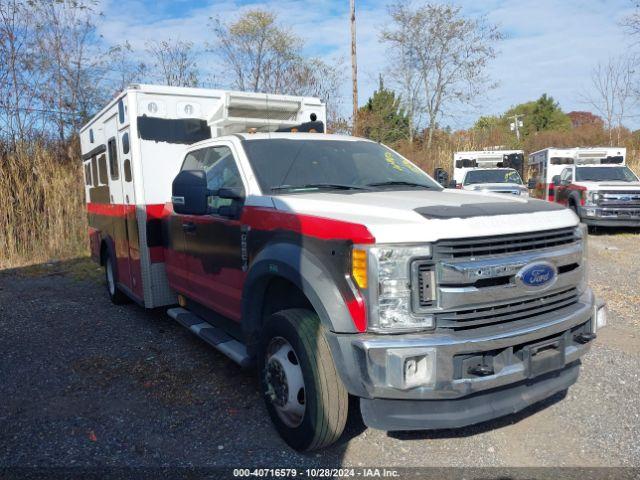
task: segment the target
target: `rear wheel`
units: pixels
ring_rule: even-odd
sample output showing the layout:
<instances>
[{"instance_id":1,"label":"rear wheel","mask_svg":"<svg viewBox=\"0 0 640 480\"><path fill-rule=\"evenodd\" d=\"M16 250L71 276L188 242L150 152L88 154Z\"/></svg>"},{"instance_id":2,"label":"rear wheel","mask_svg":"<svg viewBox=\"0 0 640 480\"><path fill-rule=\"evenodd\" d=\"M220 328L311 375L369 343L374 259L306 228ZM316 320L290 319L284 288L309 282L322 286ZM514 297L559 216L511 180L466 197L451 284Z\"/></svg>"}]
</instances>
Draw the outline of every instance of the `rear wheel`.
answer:
<instances>
[{"instance_id":1,"label":"rear wheel","mask_svg":"<svg viewBox=\"0 0 640 480\"><path fill-rule=\"evenodd\" d=\"M117 284L116 277L115 261L109 252L107 250L105 261L104 259L105 271L105 276L108 294L112 302L118 305L126 303L128 300L127 296L120 290Z\"/></svg>"},{"instance_id":2,"label":"rear wheel","mask_svg":"<svg viewBox=\"0 0 640 480\"><path fill-rule=\"evenodd\" d=\"M261 379L267 409L276 428L286 443L296 450L307 451L323 448L335 442L341 435L346 424L348 409L348 394L338 375L318 316L313 312L301 309L292 309L278 312L270 317L267 322L261 351L259 356Z\"/></svg>"}]
</instances>

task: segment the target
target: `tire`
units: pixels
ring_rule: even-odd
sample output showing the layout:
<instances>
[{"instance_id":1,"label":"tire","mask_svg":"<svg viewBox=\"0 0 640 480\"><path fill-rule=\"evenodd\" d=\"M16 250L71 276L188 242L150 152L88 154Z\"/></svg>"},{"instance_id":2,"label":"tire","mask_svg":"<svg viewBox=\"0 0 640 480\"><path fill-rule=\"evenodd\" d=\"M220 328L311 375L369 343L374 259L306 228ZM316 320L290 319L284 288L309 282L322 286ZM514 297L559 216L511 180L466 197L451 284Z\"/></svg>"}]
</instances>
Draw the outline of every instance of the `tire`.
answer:
<instances>
[{"instance_id":1,"label":"tire","mask_svg":"<svg viewBox=\"0 0 640 480\"><path fill-rule=\"evenodd\" d=\"M107 251L104 261L105 269L105 276L107 291L112 303L119 305L127 303L129 299L119 288L116 281L116 270L114 261L112 255Z\"/></svg>"},{"instance_id":2,"label":"tire","mask_svg":"<svg viewBox=\"0 0 640 480\"><path fill-rule=\"evenodd\" d=\"M348 393L338 374L318 316L312 311L301 309L290 309L275 313L267 320L258 359L261 384L267 410L278 432L287 444L298 451L309 451L324 448L338 440L344 430L348 413Z\"/></svg>"}]
</instances>

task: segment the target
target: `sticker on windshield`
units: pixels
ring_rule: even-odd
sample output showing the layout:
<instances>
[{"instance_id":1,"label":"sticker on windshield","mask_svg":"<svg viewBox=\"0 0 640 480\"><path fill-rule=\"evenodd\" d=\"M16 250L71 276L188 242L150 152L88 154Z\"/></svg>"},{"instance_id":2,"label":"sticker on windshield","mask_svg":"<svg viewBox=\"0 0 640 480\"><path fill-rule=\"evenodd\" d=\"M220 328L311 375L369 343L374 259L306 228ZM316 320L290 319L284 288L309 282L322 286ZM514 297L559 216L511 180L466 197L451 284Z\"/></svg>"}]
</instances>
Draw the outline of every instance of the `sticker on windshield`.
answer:
<instances>
[{"instance_id":1,"label":"sticker on windshield","mask_svg":"<svg viewBox=\"0 0 640 480\"><path fill-rule=\"evenodd\" d=\"M385 160L395 169L402 172L404 170L403 167L398 164L395 159L391 153L387 151L387 152L384 153Z\"/></svg>"}]
</instances>

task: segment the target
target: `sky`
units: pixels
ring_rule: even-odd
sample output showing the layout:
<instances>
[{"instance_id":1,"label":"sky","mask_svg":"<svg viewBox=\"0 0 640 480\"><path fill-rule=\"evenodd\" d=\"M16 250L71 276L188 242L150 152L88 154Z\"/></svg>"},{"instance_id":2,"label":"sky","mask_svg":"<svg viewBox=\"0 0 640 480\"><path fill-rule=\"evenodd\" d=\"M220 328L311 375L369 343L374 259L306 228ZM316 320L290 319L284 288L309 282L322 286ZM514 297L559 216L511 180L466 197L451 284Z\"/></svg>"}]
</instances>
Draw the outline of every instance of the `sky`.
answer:
<instances>
[{"instance_id":1,"label":"sky","mask_svg":"<svg viewBox=\"0 0 640 480\"><path fill-rule=\"evenodd\" d=\"M463 13L471 17L486 15L489 21L498 25L505 37L498 46L498 57L489 65L489 73L499 86L478 99L478 108L463 108L441 122L456 129L469 127L479 115L500 114L515 104L533 100L546 93L554 97L565 112L576 110L593 110L583 99L589 94L591 71L597 63L622 54L633 48L629 37L619 22L634 9L632 0L460 0L452 2L462 7ZM329 0L303 1L286 0L259 2L236 0L103 0L100 5L103 15L97 29L107 43L115 44L128 40L135 49L143 51L148 40L177 39L200 45L213 40L213 33L208 26L209 18L218 16L224 21L232 21L248 8L265 8L277 14L281 24L287 26L305 42L304 53L331 62L342 59L345 75L343 94L344 111L347 116L351 105L349 0L333 1ZM363 105L377 87L379 74L383 73L390 54L378 40L380 30L388 21L386 6L394 0L356 0L359 103ZM212 71L216 78L223 77L209 57L202 56L203 70ZM625 123L634 128L640 127L640 118L631 118Z\"/></svg>"}]
</instances>

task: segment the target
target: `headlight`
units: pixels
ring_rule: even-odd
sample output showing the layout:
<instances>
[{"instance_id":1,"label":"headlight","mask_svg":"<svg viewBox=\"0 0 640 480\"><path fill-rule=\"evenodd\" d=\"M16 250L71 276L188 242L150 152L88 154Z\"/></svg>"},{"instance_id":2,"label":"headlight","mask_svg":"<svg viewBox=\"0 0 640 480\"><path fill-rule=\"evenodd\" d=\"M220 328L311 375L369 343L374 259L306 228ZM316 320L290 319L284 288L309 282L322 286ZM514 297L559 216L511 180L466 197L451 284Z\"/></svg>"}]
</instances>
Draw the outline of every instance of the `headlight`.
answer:
<instances>
[{"instance_id":1,"label":"headlight","mask_svg":"<svg viewBox=\"0 0 640 480\"><path fill-rule=\"evenodd\" d=\"M586 204L592 205L596 205L597 204L600 197L599 193L598 192L588 191L586 197Z\"/></svg>"},{"instance_id":2,"label":"headlight","mask_svg":"<svg viewBox=\"0 0 640 480\"><path fill-rule=\"evenodd\" d=\"M390 333L425 330L434 327L434 315L417 315L413 313L411 305L411 263L417 259L427 259L432 255L430 246L421 245L419 246L374 246L370 247L354 246L352 257L352 275L366 300L368 311L368 329L375 332ZM363 256L367 262L367 273L365 282L361 271ZM367 251L366 256L358 252Z\"/></svg>"}]
</instances>

